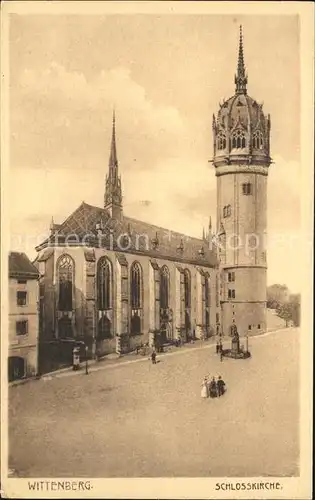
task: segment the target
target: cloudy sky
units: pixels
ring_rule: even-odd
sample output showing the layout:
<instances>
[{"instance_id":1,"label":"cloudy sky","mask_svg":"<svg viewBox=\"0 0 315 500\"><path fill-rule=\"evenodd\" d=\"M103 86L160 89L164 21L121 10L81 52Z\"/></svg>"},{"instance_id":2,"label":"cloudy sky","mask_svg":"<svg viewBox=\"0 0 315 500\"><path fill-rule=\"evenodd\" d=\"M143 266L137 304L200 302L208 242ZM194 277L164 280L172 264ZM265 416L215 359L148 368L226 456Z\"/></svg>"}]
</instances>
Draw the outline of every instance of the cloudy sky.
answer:
<instances>
[{"instance_id":1,"label":"cloudy sky","mask_svg":"<svg viewBox=\"0 0 315 500\"><path fill-rule=\"evenodd\" d=\"M123 183L124 209L127 215L192 235L201 236L203 225L207 226L209 215L215 220L216 194L216 181L213 168L208 161L212 156L212 112L217 113L219 101L233 95L237 55L239 24L243 25L245 62L248 73L248 93L263 104L265 113L270 113L272 126L271 145L274 163L270 168L268 195L268 230L269 234L268 283L286 283L294 291L300 291L299 271L296 266L300 225L300 134L299 25L297 16L143 15L13 15L10 19L10 195L11 249L26 251L31 258L35 257L34 245L47 235L51 217L59 224L83 201L98 206L103 206L104 180L108 164L113 105L116 110L118 160Z\"/></svg>"}]
</instances>

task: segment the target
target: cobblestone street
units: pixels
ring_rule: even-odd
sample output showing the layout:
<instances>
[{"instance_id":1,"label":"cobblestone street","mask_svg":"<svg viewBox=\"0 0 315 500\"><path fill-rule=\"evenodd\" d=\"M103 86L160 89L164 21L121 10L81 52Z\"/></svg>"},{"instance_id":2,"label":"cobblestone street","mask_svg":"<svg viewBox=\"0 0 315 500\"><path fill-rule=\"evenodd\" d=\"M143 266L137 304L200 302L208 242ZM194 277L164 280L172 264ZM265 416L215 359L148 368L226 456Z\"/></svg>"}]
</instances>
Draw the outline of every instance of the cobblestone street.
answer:
<instances>
[{"instance_id":1,"label":"cobblestone street","mask_svg":"<svg viewBox=\"0 0 315 500\"><path fill-rule=\"evenodd\" d=\"M156 477L243 476L289 476L298 474L299 438L298 426L299 410L299 331L293 328L250 339L249 346L253 358L246 360L225 359L221 364L213 348L183 351L177 355L159 355L157 365L153 365L147 360L100 370L91 373L36 381L10 388L10 454L9 467L16 470L18 475L26 477ZM224 397L216 400L202 400L200 394L202 378L207 374L221 375L226 382L228 390Z\"/></svg>"}]
</instances>

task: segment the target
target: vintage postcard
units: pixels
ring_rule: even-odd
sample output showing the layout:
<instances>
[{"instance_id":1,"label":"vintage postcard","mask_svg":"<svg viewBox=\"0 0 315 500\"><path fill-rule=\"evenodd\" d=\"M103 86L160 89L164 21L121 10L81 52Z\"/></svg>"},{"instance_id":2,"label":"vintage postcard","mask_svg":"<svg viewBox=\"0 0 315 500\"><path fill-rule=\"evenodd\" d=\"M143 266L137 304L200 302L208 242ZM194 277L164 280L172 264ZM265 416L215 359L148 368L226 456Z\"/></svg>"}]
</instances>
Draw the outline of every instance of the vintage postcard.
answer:
<instances>
[{"instance_id":1,"label":"vintage postcard","mask_svg":"<svg viewBox=\"0 0 315 500\"><path fill-rule=\"evenodd\" d=\"M5 498L311 499L312 441L312 343L314 81L314 7L313 2L81 2L4 2L1 6L1 495Z\"/></svg>"}]
</instances>

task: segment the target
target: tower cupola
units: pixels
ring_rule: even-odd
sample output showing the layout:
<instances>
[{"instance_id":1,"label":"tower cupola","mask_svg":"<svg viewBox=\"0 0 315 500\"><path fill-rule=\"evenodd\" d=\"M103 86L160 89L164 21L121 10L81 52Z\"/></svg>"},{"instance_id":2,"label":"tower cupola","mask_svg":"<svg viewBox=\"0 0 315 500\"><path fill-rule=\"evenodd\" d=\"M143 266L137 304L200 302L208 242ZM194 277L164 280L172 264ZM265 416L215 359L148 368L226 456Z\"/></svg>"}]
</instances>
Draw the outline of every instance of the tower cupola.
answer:
<instances>
[{"instance_id":1,"label":"tower cupola","mask_svg":"<svg viewBox=\"0 0 315 500\"><path fill-rule=\"evenodd\" d=\"M247 94L247 88L248 78L245 70L244 55L243 36L242 27L240 27L240 33L238 55L237 71L235 77L235 94L230 98L220 103L217 117L212 120L213 137L214 157L213 162L215 167L226 165L237 164L260 165L269 166L271 162L270 155L270 117L265 115L263 111L263 105L259 103Z\"/></svg>"}]
</instances>

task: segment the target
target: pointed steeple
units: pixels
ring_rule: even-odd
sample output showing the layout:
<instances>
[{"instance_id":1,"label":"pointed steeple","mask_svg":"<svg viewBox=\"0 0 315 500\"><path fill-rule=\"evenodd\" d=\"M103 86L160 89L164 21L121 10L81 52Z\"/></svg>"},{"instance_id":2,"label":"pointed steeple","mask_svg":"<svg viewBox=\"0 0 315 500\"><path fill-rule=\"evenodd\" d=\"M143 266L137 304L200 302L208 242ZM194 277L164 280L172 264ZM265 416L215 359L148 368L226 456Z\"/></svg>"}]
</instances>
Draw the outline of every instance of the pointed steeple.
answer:
<instances>
[{"instance_id":1,"label":"pointed steeple","mask_svg":"<svg viewBox=\"0 0 315 500\"><path fill-rule=\"evenodd\" d=\"M112 219L120 220L122 216L122 197L121 180L118 174L118 165L116 143L116 130L115 109L113 113L112 132L108 174L106 176L106 184L104 200L104 208L110 212Z\"/></svg>"},{"instance_id":2,"label":"pointed steeple","mask_svg":"<svg viewBox=\"0 0 315 500\"><path fill-rule=\"evenodd\" d=\"M245 72L244 56L243 51L243 39L242 26L240 26L240 32L239 47L238 56L237 73L235 76L235 80L236 88L235 90L237 94L246 94L247 92L247 76Z\"/></svg>"},{"instance_id":3,"label":"pointed steeple","mask_svg":"<svg viewBox=\"0 0 315 500\"><path fill-rule=\"evenodd\" d=\"M110 168L118 169L117 151L116 148L116 136L115 117L115 108L113 111L112 131L111 148L110 152L109 165Z\"/></svg>"}]
</instances>

